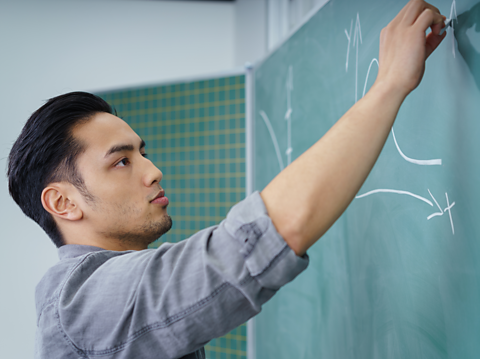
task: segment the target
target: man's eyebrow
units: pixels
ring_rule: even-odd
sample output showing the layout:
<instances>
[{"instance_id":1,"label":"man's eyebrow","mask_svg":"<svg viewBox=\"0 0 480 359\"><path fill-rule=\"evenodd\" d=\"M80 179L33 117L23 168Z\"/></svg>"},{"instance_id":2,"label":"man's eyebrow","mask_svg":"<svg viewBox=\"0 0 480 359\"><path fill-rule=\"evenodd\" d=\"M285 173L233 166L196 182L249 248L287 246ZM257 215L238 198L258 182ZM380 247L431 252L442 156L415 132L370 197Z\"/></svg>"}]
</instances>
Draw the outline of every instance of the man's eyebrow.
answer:
<instances>
[{"instance_id":1,"label":"man's eyebrow","mask_svg":"<svg viewBox=\"0 0 480 359\"><path fill-rule=\"evenodd\" d=\"M105 158L113 154L113 153L125 151L134 151L134 146L131 144L119 144L111 147L107 152L105 156ZM146 144L144 140L141 140L139 148L141 151L144 147L145 149Z\"/></svg>"}]
</instances>

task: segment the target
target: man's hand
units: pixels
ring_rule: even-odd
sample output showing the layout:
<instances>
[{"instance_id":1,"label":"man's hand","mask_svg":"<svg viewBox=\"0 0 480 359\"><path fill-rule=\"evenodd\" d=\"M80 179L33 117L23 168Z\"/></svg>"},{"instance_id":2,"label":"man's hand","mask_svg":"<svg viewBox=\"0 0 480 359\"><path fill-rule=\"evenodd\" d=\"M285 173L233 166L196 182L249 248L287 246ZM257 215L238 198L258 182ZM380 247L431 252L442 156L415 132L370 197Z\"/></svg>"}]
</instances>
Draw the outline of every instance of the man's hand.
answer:
<instances>
[{"instance_id":1,"label":"man's hand","mask_svg":"<svg viewBox=\"0 0 480 359\"><path fill-rule=\"evenodd\" d=\"M406 96L417 87L423 77L425 66L425 61L438 46L447 34L439 35L440 30L444 27L445 17L441 15L438 9L422 0L411 0L388 25L381 32L380 40L379 71L376 82L386 83L395 87ZM432 30L427 36L426 33L428 28Z\"/></svg>"}]
</instances>

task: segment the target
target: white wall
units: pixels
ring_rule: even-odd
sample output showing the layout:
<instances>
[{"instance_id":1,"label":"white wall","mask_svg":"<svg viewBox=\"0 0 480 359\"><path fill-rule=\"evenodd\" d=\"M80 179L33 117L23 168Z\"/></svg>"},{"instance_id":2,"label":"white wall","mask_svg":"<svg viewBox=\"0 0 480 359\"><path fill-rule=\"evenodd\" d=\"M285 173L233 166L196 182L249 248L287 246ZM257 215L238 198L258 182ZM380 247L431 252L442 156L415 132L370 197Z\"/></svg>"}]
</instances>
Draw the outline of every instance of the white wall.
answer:
<instances>
[{"instance_id":1,"label":"white wall","mask_svg":"<svg viewBox=\"0 0 480 359\"><path fill-rule=\"evenodd\" d=\"M246 62L254 63L255 61L259 60L265 56L267 52L267 0L235 0L235 36L234 59L236 66L244 66Z\"/></svg>"},{"instance_id":2,"label":"white wall","mask_svg":"<svg viewBox=\"0 0 480 359\"><path fill-rule=\"evenodd\" d=\"M92 91L152 83L189 76L199 76L230 69L235 66L235 3L126 1L86 0L40 1L0 0L0 168L5 169L10 148L30 114L43 104L45 99L74 90ZM24 359L33 357L35 325L34 287L46 270L57 261L56 249L36 224L24 216L8 194L6 176L0 176L0 216L2 235L0 255L0 354L2 358Z\"/></svg>"}]
</instances>

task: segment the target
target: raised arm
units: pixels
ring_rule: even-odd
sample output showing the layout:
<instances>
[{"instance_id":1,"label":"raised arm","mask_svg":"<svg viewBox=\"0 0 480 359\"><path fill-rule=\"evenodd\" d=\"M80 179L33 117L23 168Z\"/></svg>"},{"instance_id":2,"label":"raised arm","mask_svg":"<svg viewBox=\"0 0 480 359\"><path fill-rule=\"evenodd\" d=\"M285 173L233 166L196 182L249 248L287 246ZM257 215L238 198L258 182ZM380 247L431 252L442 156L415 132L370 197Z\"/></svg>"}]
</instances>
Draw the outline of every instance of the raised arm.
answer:
<instances>
[{"instance_id":1,"label":"raised arm","mask_svg":"<svg viewBox=\"0 0 480 359\"><path fill-rule=\"evenodd\" d=\"M425 67L425 61L441 42L446 35L438 35L444 24L445 17L441 15L438 9L422 0L411 0L380 34L379 71L376 81L366 96L359 101L315 144L272 180L260 194L277 230L297 255L301 255L325 233L349 205L367 177L381 151L401 105L408 94L416 88L422 79ZM433 30L426 36L426 31L429 27Z\"/></svg>"}]
</instances>

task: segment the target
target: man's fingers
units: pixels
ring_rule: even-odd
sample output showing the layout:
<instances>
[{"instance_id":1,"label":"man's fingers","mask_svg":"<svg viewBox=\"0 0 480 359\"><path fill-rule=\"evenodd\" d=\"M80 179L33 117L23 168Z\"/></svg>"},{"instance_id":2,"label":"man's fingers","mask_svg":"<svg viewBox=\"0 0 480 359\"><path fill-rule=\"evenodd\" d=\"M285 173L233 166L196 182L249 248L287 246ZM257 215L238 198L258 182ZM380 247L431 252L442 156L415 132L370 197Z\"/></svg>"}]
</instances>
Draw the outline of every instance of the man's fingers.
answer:
<instances>
[{"instance_id":1,"label":"man's fingers","mask_svg":"<svg viewBox=\"0 0 480 359\"><path fill-rule=\"evenodd\" d=\"M411 0L405 7L406 11L404 15L404 20L407 25L412 25L416 22L418 18L424 11L428 9L433 13L441 16L439 9L432 5L422 0ZM436 16L434 20L437 20ZM435 22L436 23L439 21Z\"/></svg>"},{"instance_id":2,"label":"man's fingers","mask_svg":"<svg viewBox=\"0 0 480 359\"><path fill-rule=\"evenodd\" d=\"M436 24L439 24L443 22L443 16L439 13L435 12L429 8L425 8L415 21L414 26L417 27L423 31L425 31L430 27L431 27Z\"/></svg>"},{"instance_id":3,"label":"man's fingers","mask_svg":"<svg viewBox=\"0 0 480 359\"><path fill-rule=\"evenodd\" d=\"M435 35L432 30L432 32L427 35L426 40L426 58L428 58L431 54L438 46L443 40L446 36L446 32L445 32L441 35Z\"/></svg>"},{"instance_id":4,"label":"man's fingers","mask_svg":"<svg viewBox=\"0 0 480 359\"><path fill-rule=\"evenodd\" d=\"M392 24L396 24L402 21L405 17L411 5L412 1L409 1L400 11L390 23Z\"/></svg>"},{"instance_id":5,"label":"man's fingers","mask_svg":"<svg viewBox=\"0 0 480 359\"><path fill-rule=\"evenodd\" d=\"M431 26L432 33L436 35L439 35L440 31L445 27L444 23L437 23L439 24L435 24Z\"/></svg>"}]
</instances>

